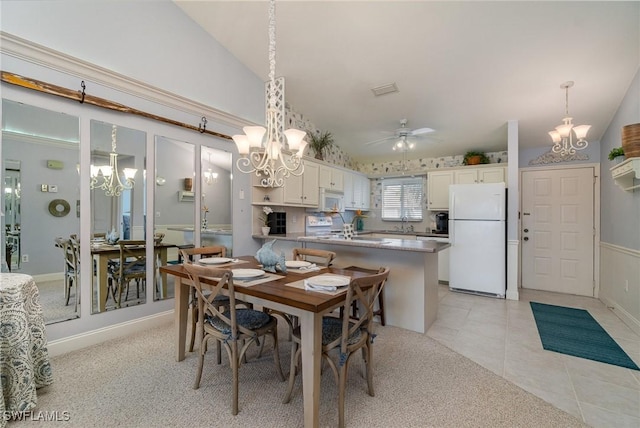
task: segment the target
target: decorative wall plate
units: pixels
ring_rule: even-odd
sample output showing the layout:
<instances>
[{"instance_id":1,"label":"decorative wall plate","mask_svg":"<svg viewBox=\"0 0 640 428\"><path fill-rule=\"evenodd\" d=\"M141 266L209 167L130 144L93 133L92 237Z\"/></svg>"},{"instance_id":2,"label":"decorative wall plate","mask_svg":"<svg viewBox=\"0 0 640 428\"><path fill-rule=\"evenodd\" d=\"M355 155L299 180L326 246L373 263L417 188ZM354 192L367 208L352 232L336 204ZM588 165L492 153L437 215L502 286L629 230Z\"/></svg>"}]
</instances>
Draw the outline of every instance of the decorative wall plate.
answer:
<instances>
[{"instance_id":1,"label":"decorative wall plate","mask_svg":"<svg viewBox=\"0 0 640 428\"><path fill-rule=\"evenodd\" d=\"M63 217L69 214L70 210L70 205L66 200L62 199L54 199L49 203L48 208L50 214L56 217Z\"/></svg>"}]
</instances>

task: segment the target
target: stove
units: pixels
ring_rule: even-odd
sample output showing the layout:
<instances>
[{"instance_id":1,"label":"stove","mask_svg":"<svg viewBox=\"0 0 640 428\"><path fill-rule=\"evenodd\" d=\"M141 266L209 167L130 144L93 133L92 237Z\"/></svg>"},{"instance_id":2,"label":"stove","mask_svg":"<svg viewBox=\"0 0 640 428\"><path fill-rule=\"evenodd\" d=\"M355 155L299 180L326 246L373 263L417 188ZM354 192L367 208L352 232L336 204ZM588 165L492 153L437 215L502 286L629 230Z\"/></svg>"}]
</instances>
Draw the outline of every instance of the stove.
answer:
<instances>
[{"instance_id":1,"label":"stove","mask_svg":"<svg viewBox=\"0 0 640 428\"><path fill-rule=\"evenodd\" d=\"M305 226L305 236L326 236L340 233L341 230L333 229L333 220L331 216L322 216L310 215L306 217Z\"/></svg>"}]
</instances>

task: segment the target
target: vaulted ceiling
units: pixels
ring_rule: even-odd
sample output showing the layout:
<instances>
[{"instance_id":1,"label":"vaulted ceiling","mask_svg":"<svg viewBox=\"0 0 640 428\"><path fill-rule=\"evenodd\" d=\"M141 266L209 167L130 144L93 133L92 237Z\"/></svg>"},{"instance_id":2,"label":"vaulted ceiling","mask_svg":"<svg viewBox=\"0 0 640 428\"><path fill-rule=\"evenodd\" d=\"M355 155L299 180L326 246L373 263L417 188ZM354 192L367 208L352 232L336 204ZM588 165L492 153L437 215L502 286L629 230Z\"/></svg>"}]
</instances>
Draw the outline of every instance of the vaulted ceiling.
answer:
<instances>
[{"instance_id":1,"label":"vaulted ceiling","mask_svg":"<svg viewBox=\"0 0 640 428\"><path fill-rule=\"evenodd\" d=\"M507 150L506 121L518 119L520 148L551 146L547 132L560 124L565 112L565 92L559 86L570 79L576 83L569 91L569 112L576 124L591 124L588 140L600 140L640 65L640 2L568 2L346 1L279 1L276 6L277 74L286 78L286 100L293 109L311 120L317 128L332 132L339 146L356 160L391 159L400 156L391 150L392 140L377 144L366 144L393 135L404 117L411 129L429 127L436 131L416 140L413 157L432 157L460 154L472 149L494 151ZM268 80L268 3L264 1L176 1L177 5L257 75ZM389 83L397 84L398 92L375 97L371 89Z\"/></svg>"}]
</instances>

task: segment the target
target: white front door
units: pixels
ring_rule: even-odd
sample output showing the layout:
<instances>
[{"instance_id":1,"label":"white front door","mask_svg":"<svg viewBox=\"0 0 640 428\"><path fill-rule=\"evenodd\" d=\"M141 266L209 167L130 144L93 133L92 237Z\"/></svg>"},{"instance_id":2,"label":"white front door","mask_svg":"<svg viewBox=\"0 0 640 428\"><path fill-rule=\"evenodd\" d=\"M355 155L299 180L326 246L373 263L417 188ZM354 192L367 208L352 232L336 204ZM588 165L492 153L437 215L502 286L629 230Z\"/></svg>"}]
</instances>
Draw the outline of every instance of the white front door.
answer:
<instances>
[{"instance_id":1,"label":"white front door","mask_svg":"<svg viewBox=\"0 0 640 428\"><path fill-rule=\"evenodd\" d=\"M533 289L594 297L594 174L594 167L581 168L523 171L522 176L521 228L522 268L522 287Z\"/></svg>"}]
</instances>

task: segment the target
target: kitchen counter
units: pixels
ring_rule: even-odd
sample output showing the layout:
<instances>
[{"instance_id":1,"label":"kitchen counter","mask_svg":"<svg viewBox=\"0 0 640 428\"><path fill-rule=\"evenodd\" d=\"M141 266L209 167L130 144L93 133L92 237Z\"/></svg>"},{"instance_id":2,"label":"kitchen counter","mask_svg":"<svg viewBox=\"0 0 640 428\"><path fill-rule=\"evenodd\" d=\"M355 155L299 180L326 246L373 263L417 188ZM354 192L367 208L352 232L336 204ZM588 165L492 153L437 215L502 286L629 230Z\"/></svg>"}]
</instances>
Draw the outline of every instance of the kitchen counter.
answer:
<instances>
[{"instance_id":1,"label":"kitchen counter","mask_svg":"<svg viewBox=\"0 0 640 428\"><path fill-rule=\"evenodd\" d=\"M315 248L333 251L338 254L331 265L339 267L357 266L372 269L387 265L390 269L390 274L383 291L385 303L385 315L387 324L418 332L425 333L437 317L438 299L438 253L448 248L449 243L411 239L379 238L367 238L367 233L357 236L362 239L347 240L335 237L327 239L327 237L307 236L303 233L291 233L284 235L253 235L254 238L265 241L277 240L273 249L278 253L283 252L290 259L293 249L297 247Z\"/></svg>"}]
</instances>

